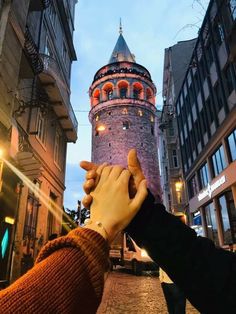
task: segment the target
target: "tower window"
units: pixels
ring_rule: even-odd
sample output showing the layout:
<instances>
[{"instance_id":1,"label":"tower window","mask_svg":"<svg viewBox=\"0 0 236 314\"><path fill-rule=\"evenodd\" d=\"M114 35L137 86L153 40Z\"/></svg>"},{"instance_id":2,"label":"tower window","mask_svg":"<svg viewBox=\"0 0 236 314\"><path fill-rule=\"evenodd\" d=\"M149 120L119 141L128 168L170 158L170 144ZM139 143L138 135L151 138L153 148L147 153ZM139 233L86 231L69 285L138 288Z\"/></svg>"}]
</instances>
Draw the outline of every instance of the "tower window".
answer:
<instances>
[{"instance_id":1,"label":"tower window","mask_svg":"<svg viewBox=\"0 0 236 314\"><path fill-rule=\"evenodd\" d=\"M111 100L113 97L113 85L110 83L106 83L104 87L103 88L103 100Z\"/></svg>"},{"instance_id":2,"label":"tower window","mask_svg":"<svg viewBox=\"0 0 236 314\"><path fill-rule=\"evenodd\" d=\"M122 114L126 114L127 116L128 112L127 107L126 109L125 107L122 111Z\"/></svg>"},{"instance_id":3,"label":"tower window","mask_svg":"<svg viewBox=\"0 0 236 314\"><path fill-rule=\"evenodd\" d=\"M126 98L127 96L127 88L123 87L120 89L120 97L122 98Z\"/></svg>"},{"instance_id":4,"label":"tower window","mask_svg":"<svg viewBox=\"0 0 236 314\"><path fill-rule=\"evenodd\" d=\"M99 115L97 115L95 119L95 121L99 121Z\"/></svg>"},{"instance_id":5,"label":"tower window","mask_svg":"<svg viewBox=\"0 0 236 314\"><path fill-rule=\"evenodd\" d=\"M122 98L127 98L128 94L128 86L129 86L127 81L121 81L118 83L119 97Z\"/></svg>"},{"instance_id":6,"label":"tower window","mask_svg":"<svg viewBox=\"0 0 236 314\"><path fill-rule=\"evenodd\" d=\"M110 100L113 98L113 92L114 91L110 90L108 91L107 92L107 99Z\"/></svg>"},{"instance_id":7,"label":"tower window","mask_svg":"<svg viewBox=\"0 0 236 314\"><path fill-rule=\"evenodd\" d=\"M138 110L138 114L140 117L144 115L143 114L142 110Z\"/></svg>"},{"instance_id":8,"label":"tower window","mask_svg":"<svg viewBox=\"0 0 236 314\"><path fill-rule=\"evenodd\" d=\"M137 82L133 84L133 98L136 99L143 99L143 88L142 84L141 84L138 82Z\"/></svg>"},{"instance_id":9,"label":"tower window","mask_svg":"<svg viewBox=\"0 0 236 314\"><path fill-rule=\"evenodd\" d=\"M108 146L111 147L111 143L109 143Z\"/></svg>"},{"instance_id":10,"label":"tower window","mask_svg":"<svg viewBox=\"0 0 236 314\"><path fill-rule=\"evenodd\" d=\"M123 124L123 130L125 130L129 129L130 126L128 121L124 121Z\"/></svg>"},{"instance_id":11,"label":"tower window","mask_svg":"<svg viewBox=\"0 0 236 314\"><path fill-rule=\"evenodd\" d=\"M153 122L154 122L154 118L152 114L150 117L150 121Z\"/></svg>"},{"instance_id":12,"label":"tower window","mask_svg":"<svg viewBox=\"0 0 236 314\"><path fill-rule=\"evenodd\" d=\"M138 89L134 89L133 92L133 96L135 99L139 99L139 90Z\"/></svg>"}]
</instances>

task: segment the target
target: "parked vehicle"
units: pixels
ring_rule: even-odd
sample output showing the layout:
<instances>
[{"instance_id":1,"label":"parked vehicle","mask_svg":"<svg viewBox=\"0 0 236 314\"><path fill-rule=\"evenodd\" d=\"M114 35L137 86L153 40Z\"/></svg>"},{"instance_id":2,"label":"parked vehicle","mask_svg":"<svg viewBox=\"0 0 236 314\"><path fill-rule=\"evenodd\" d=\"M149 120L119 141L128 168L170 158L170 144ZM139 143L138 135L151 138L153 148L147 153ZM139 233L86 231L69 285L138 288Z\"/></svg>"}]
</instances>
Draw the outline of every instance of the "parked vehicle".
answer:
<instances>
[{"instance_id":1,"label":"parked vehicle","mask_svg":"<svg viewBox=\"0 0 236 314\"><path fill-rule=\"evenodd\" d=\"M133 274L137 275L141 274L143 270L158 270L158 265L150 258L145 250L140 248L130 236L126 233L120 233L114 241L111 246L110 253L110 257L112 268L118 265L123 266L132 270Z\"/></svg>"}]
</instances>

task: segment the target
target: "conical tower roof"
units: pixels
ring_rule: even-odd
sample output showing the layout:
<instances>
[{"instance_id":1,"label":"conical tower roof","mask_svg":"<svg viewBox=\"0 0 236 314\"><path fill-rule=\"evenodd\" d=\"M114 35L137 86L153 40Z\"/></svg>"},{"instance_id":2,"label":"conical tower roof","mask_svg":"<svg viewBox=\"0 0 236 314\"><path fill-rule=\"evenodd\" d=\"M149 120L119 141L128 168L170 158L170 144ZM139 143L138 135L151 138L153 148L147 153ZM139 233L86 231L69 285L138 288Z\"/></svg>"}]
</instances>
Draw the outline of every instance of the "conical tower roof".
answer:
<instances>
[{"instance_id":1,"label":"conical tower roof","mask_svg":"<svg viewBox=\"0 0 236 314\"><path fill-rule=\"evenodd\" d=\"M111 56L109 61L108 64L116 62L128 61L129 62L136 62L135 59L134 55L131 53L123 36L121 31L118 39Z\"/></svg>"}]
</instances>

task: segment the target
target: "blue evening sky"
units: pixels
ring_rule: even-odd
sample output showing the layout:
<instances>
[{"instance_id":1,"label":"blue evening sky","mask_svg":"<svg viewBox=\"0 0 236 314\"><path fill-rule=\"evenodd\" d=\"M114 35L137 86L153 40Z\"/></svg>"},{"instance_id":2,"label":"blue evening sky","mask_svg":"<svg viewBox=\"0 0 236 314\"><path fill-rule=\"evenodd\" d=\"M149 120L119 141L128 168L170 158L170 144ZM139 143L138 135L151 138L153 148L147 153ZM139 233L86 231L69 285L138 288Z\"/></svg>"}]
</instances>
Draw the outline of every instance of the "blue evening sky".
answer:
<instances>
[{"instance_id":1,"label":"blue evening sky","mask_svg":"<svg viewBox=\"0 0 236 314\"><path fill-rule=\"evenodd\" d=\"M71 102L76 114L79 125L78 130L78 139L76 144L69 144L67 155L66 188L64 202L64 206L71 209L76 209L77 200L83 197L82 185L84 178L84 171L80 170L79 163L82 160L90 160L91 152L91 127L88 118L88 113L90 106L88 91L94 75L98 69L107 63L110 57L119 35L118 31L120 18L122 19L123 35L131 51L136 56L136 62L142 65L148 69L157 88L156 105L162 106L162 83L163 71L164 49L173 45L179 41L191 39L196 37L209 1L207 0L180 0L176 1L170 0L121 0L117 1L113 0L101 0L97 1L91 0L79 0L76 6L75 21L74 43L77 54L77 61L73 63L71 83Z\"/></svg>"}]
</instances>

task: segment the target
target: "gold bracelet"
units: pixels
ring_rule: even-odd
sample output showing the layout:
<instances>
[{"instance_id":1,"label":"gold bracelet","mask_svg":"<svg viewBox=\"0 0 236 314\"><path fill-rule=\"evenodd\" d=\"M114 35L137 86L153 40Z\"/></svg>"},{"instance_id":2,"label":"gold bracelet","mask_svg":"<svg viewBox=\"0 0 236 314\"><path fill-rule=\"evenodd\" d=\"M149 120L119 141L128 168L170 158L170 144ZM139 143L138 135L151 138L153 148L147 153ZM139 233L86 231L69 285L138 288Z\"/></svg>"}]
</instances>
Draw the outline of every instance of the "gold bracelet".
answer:
<instances>
[{"instance_id":1,"label":"gold bracelet","mask_svg":"<svg viewBox=\"0 0 236 314\"><path fill-rule=\"evenodd\" d=\"M107 238L109 238L108 232L107 231L103 225L102 222L98 221L96 221L95 223L96 227L97 225L98 227L103 229L105 233ZM84 222L85 226L92 224L93 224L93 221L92 220L88 218L87 220L86 218Z\"/></svg>"}]
</instances>

